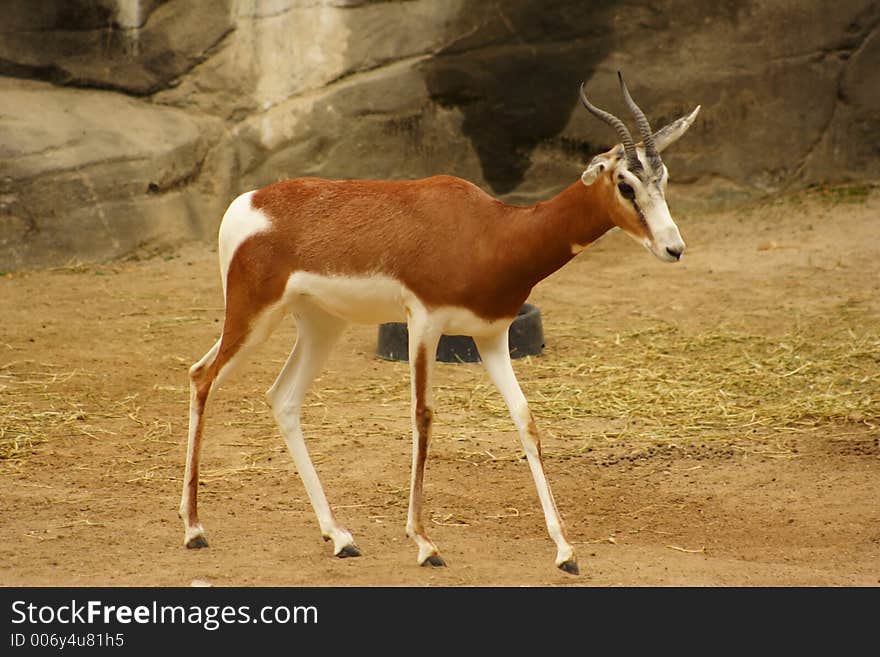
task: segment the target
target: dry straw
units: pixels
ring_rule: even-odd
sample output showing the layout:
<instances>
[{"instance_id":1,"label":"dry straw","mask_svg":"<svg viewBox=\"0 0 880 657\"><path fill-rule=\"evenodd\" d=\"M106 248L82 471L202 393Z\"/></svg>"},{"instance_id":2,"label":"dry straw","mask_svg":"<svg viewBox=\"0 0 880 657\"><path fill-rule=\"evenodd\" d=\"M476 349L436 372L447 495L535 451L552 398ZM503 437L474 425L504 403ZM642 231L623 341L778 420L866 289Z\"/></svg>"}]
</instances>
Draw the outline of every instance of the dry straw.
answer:
<instances>
[{"instance_id":1,"label":"dry straw","mask_svg":"<svg viewBox=\"0 0 880 657\"><path fill-rule=\"evenodd\" d=\"M784 335L761 335L717 327L712 331L692 333L656 320L637 330L598 337L589 327L556 325L551 334L566 333L543 357L519 360L515 367L543 431L551 437L544 455L575 457L599 445L630 444L680 446L717 440L772 456L787 456L795 451L788 439L802 433L830 439L877 434L880 423L880 335L874 326L846 315L798 323ZM177 440L166 421L145 421L130 398L98 409L88 395L88 374L26 360L0 365L0 460L20 460L44 441L113 432L100 427L108 417L137 423L145 440L160 441L172 449ZM328 376L313 388L306 411L307 431L318 442L324 437L406 436L408 424L409 385L407 364L384 362L353 377ZM516 441L504 440L509 448L486 442L486 434L512 432L512 425L503 402L479 366L440 365L436 377L437 438L456 442L460 459L476 463L519 459ZM244 445L258 449L240 469L261 470L279 468L264 459L283 450L266 405L260 400L243 399L237 416L225 422L237 432L257 436ZM315 461L323 460L322 447L315 445ZM220 479L230 473L224 471L205 474Z\"/></svg>"},{"instance_id":2,"label":"dry straw","mask_svg":"<svg viewBox=\"0 0 880 657\"><path fill-rule=\"evenodd\" d=\"M558 360L537 367L548 374L542 382L543 393L533 402L538 412L545 417L595 417L640 420L638 433L665 439L688 439L704 437L708 434L762 428L778 432L802 431L822 424L855 422L875 425L880 419L877 388L880 381L880 339L877 334L838 328L827 332L805 329L777 338L727 331L688 335L670 326L658 326L618 336L608 348L584 358ZM635 432L631 429L623 429L620 436Z\"/></svg>"},{"instance_id":3,"label":"dry straw","mask_svg":"<svg viewBox=\"0 0 880 657\"><path fill-rule=\"evenodd\" d=\"M563 350L517 366L519 376L540 425L558 440L555 455L573 456L610 443L682 446L720 441L771 456L786 456L796 453L790 438L807 433L829 439L876 435L880 424L880 334L875 330L858 330L840 325L823 328L820 322L804 322L783 336L758 335L720 327L713 331L693 334L663 322L600 340L574 327L567 333ZM445 410L475 409L494 419L493 428L510 429L502 401L491 386L479 384L465 391L451 386L445 391ZM481 454L461 450L466 460L491 461L509 458L485 451ZM506 421L507 427L494 424L499 420Z\"/></svg>"},{"instance_id":4,"label":"dry straw","mask_svg":"<svg viewBox=\"0 0 880 657\"><path fill-rule=\"evenodd\" d=\"M74 377L83 375L79 370L63 372L51 365L29 361L13 361L0 366L0 460L13 460L23 457L52 436L92 435L94 428L86 423L86 415L79 400L69 398L59 391Z\"/></svg>"}]
</instances>

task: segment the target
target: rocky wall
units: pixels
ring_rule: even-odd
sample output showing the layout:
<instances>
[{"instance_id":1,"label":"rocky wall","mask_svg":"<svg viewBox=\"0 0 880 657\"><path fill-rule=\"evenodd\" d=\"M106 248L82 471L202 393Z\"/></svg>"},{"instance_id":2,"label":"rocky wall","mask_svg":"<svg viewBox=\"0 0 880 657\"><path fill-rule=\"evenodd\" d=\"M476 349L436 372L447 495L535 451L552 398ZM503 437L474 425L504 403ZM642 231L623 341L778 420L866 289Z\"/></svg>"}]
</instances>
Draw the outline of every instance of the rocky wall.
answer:
<instances>
[{"instance_id":1,"label":"rocky wall","mask_svg":"<svg viewBox=\"0 0 880 657\"><path fill-rule=\"evenodd\" d=\"M224 208L236 194L274 180L302 175L378 178L413 178L439 173L458 174L511 202L530 202L548 196L577 178L589 156L614 144L614 133L581 108L577 87L585 80L593 103L626 117L616 84L616 70L623 70L633 93L657 128L699 104L704 108L689 134L663 155L672 173L672 194L690 190L711 200L740 199L816 183L880 178L880 5L870 0L727 0L718 3L551 0L6 0L0 30L0 270L105 258L194 238L213 239Z\"/></svg>"}]
</instances>

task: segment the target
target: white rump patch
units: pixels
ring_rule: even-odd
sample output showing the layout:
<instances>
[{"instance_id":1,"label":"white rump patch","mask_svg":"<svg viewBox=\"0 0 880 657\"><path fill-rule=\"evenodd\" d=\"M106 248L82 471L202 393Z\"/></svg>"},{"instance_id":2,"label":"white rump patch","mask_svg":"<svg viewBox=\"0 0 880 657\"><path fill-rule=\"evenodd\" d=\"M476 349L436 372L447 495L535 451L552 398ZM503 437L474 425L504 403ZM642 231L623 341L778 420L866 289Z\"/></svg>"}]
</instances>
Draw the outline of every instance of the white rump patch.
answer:
<instances>
[{"instance_id":1,"label":"white rump patch","mask_svg":"<svg viewBox=\"0 0 880 657\"><path fill-rule=\"evenodd\" d=\"M249 191L237 197L229 206L224 215L219 230L219 237L218 248L224 296L225 299L227 274L234 253L243 242L252 235L268 230L271 225L267 216L262 212L252 207L251 199L256 191Z\"/></svg>"}]
</instances>

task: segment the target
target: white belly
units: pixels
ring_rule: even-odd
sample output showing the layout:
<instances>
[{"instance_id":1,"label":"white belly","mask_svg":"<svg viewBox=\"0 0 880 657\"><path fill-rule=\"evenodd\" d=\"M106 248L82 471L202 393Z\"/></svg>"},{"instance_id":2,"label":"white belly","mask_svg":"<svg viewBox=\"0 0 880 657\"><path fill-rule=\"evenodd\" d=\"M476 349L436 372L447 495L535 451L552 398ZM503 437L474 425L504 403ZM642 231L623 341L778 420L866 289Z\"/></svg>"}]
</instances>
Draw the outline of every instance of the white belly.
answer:
<instances>
[{"instance_id":1,"label":"white belly","mask_svg":"<svg viewBox=\"0 0 880 657\"><path fill-rule=\"evenodd\" d=\"M415 294L399 281L386 275L377 274L366 276L331 276L299 271L292 274L288 280L282 302L295 311L298 302L305 300L331 314L351 323L374 324L393 322L406 322L409 314L421 318L440 333L451 335L495 335L509 326L509 320L488 321L463 308L445 306L428 309L421 303Z\"/></svg>"},{"instance_id":2,"label":"white belly","mask_svg":"<svg viewBox=\"0 0 880 657\"><path fill-rule=\"evenodd\" d=\"M292 274L287 283L284 295L284 302L295 309L298 300L304 298L331 314L349 322L370 324L406 321L406 308L413 296L400 282L384 275L375 275L359 277L341 276L328 276L299 271Z\"/></svg>"}]
</instances>

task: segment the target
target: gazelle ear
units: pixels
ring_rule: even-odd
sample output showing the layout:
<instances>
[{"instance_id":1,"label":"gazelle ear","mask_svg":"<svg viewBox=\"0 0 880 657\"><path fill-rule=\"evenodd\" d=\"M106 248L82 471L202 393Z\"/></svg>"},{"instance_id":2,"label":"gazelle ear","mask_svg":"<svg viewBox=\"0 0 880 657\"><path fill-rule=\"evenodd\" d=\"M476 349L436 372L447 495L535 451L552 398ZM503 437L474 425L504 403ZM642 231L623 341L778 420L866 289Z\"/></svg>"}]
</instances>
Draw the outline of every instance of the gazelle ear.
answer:
<instances>
[{"instance_id":1,"label":"gazelle ear","mask_svg":"<svg viewBox=\"0 0 880 657\"><path fill-rule=\"evenodd\" d=\"M582 174L581 179L585 186L590 186L606 171L609 166L609 162L607 157L601 155L593 158L587 168Z\"/></svg>"},{"instance_id":2,"label":"gazelle ear","mask_svg":"<svg viewBox=\"0 0 880 657\"><path fill-rule=\"evenodd\" d=\"M687 131L694 121L701 108L699 105L689 114L681 117L655 132L653 136L658 153L676 141Z\"/></svg>"}]
</instances>

